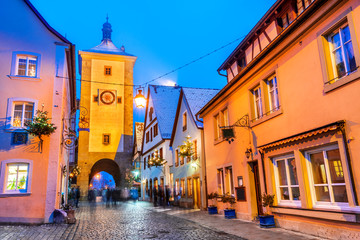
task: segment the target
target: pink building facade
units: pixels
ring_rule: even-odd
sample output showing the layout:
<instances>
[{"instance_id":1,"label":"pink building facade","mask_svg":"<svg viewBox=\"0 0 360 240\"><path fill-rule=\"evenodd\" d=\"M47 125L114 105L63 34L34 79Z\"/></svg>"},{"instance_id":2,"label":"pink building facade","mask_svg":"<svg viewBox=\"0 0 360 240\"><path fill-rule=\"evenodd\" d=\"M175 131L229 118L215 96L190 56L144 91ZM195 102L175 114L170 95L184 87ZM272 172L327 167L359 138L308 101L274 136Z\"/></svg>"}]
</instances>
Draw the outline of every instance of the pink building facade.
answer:
<instances>
[{"instance_id":1,"label":"pink building facade","mask_svg":"<svg viewBox=\"0 0 360 240\"><path fill-rule=\"evenodd\" d=\"M65 147L65 142L75 109L75 70L74 45L53 29L42 17L28 0L15 0L1 3L0 12L0 19L2 23L0 33L0 87L0 117L1 121L0 136L0 222L42 223L51 222L53 210L60 207L63 194L66 199L68 163L70 158L74 157L70 150ZM38 110L48 111L48 115L57 128L55 132L49 137L44 137L43 150L39 151L39 139L26 133L24 123L32 120Z\"/></svg>"}]
</instances>

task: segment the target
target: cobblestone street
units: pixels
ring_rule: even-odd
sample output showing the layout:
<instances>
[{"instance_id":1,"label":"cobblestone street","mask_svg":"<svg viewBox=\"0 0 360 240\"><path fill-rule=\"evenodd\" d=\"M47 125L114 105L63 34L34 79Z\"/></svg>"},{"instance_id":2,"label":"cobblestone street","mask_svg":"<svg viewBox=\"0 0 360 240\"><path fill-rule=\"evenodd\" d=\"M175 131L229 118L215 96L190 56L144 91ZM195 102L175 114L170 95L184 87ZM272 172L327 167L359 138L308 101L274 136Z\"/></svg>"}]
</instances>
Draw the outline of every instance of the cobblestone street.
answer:
<instances>
[{"instance_id":1,"label":"cobblestone street","mask_svg":"<svg viewBox=\"0 0 360 240\"><path fill-rule=\"evenodd\" d=\"M5 226L7 225L0 226L0 240L11 239L107 239L243 239L220 231L212 230L190 221L163 213L149 210L143 207L141 202L134 203L129 202L108 208L103 204L98 203L92 206L84 203L76 213L77 223L72 225L62 224L46 224L38 226Z\"/></svg>"}]
</instances>

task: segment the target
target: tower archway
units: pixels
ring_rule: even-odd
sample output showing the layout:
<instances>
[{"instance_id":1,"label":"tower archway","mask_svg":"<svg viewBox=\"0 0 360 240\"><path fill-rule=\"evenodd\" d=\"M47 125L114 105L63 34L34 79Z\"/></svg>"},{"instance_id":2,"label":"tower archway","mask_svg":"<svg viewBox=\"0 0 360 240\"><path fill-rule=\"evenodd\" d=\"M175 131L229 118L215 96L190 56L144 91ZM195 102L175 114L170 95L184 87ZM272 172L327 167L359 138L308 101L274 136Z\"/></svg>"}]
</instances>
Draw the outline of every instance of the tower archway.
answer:
<instances>
[{"instance_id":1,"label":"tower archway","mask_svg":"<svg viewBox=\"0 0 360 240\"><path fill-rule=\"evenodd\" d=\"M102 159L98 161L92 166L91 171L89 175L89 185L90 185L91 180L95 175L100 173L101 172L106 172L113 176L115 182L115 186L118 187L120 186L120 179L121 175L119 166L118 165L114 160L108 159Z\"/></svg>"}]
</instances>

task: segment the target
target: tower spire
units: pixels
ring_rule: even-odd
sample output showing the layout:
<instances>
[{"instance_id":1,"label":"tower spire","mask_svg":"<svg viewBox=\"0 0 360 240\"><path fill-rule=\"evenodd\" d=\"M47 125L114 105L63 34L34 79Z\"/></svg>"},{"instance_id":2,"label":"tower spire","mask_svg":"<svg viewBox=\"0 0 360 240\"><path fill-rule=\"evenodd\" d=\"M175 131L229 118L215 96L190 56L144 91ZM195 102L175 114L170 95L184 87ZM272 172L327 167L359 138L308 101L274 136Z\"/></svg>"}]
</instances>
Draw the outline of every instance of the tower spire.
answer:
<instances>
[{"instance_id":1,"label":"tower spire","mask_svg":"<svg viewBox=\"0 0 360 240\"><path fill-rule=\"evenodd\" d=\"M111 25L108 21L108 15L107 13L106 21L107 22L103 24L102 33L103 31L103 37L102 41L106 40L110 40L111 42L111 31L112 33Z\"/></svg>"}]
</instances>

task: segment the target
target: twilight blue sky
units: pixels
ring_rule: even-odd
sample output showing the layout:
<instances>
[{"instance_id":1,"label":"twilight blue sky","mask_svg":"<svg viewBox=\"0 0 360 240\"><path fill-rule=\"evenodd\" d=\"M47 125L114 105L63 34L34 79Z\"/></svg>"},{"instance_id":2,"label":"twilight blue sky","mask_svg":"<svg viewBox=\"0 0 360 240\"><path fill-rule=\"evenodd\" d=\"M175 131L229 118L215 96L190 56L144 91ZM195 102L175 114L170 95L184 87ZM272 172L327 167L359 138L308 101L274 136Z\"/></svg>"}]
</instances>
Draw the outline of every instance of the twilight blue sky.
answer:
<instances>
[{"instance_id":1,"label":"twilight blue sky","mask_svg":"<svg viewBox=\"0 0 360 240\"><path fill-rule=\"evenodd\" d=\"M102 38L101 28L106 19L107 13L113 30L112 39L115 45L120 48L124 44L126 52L138 56L134 71L134 84L141 84L179 67L247 34L276 0L258 0L254 1L238 0L224 0L220 1L210 0L184 0L180 1L154 0L150 1L146 0L131 1L111 0L104 1L94 0L63 0L59 1L41 0L30 0L50 25L76 45L76 50L86 50L99 44ZM181 86L192 87L215 88L221 89L226 83L226 78L218 75L217 69L238 44L240 40L227 47L195 63L152 83L153 84L165 84L170 80ZM142 121L144 111L134 110L134 121Z\"/></svg>"}]
</instances>

